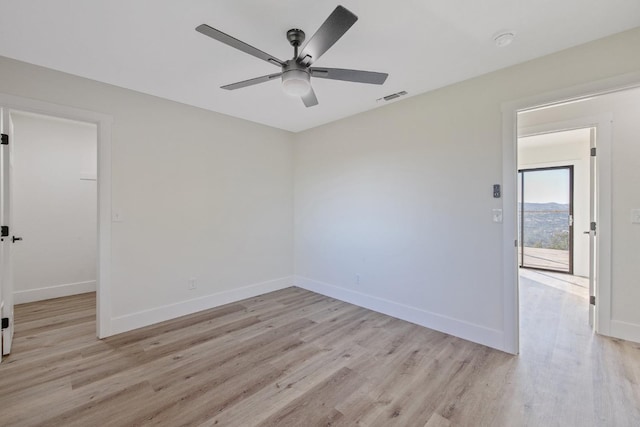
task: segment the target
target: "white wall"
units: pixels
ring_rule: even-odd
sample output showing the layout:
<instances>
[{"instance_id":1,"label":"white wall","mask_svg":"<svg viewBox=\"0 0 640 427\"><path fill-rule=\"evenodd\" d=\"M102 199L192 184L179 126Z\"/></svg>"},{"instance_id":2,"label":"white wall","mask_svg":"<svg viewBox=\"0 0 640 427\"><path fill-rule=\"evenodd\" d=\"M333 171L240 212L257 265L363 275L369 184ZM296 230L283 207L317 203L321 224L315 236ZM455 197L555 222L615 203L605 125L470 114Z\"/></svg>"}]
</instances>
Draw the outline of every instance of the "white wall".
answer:
<instances>
[{"instance_id":1,"label":"white wall","mask_svg":"<svg viewBox=\"0 0 640 427\"><path fill-rule=\"evenodd\" d=\"M96 154L97 130L95 125L22 113L12 113L13 135L13 234L24 239L13 247L13 270L14 302L22 303L63 296L95 290L97 233L96 224Z\"/></svg>"},{"instance_id":2,"label":"white wall","mask_svg":"<svg viewBox=\"0 0 640 427\"><path fill-rule=\"evenodd\" d=\"M502 207L502 200L492 198L492 185L502 180L502 138L501 107L503 103L579 84L640 70L640 28L421 95L299 134L296 150L295 199L295 267L300 285L497 348L509 349L510 337L505 336L507 318L503 299L505 287L515 285L503 282L503 226L492 222L492 209ZM628 299L638 292L634 290L625 295Z\"/></svg>"},{"instance_id":3,"label":"white wall","mask_svg":"<svg viewBox=\"0 0 640 427\"><path fill-rule=\"evenodd\" d=\"M631 223L631 209L640 209L640 124L640 89L611 94L555 108L531 112L523 115L519 125L527 127L568 121L580 118L606 114L611 114L612 118L612 185L611 194L612 200L611 301L611 335L640 342L640 311L637 306L640 299L640 224Z\"/></svg>"},{"instance_id":4,"label":"white wall","mask_svg":"<svg viewBox=\"0 0 640 427\"><path fill-rule=\"evenodd\" d=\"M112 205L124 221L112 223L111 246L111 332L119 332L292 284L292 137L290 133L51 70L0 57L0 93L30 98L105 114L112 117ZM197 289L188 291L188 280L193 277L197 279Z\"/></svg>"},{"instance_id":5,"label":"white wall","mask_svg":"<svg viewBox=\"0 0 640 427\"><path fill-rule=\"evenodd\" d=\"M588 277L589 273L589 236L582 232L589 230L590 216L589 212L590 202L590 128L519 138L518 143L518 169L574 165L574 192L573 196L574 220L573 253L574 275Z\"/></svg>"}]
</instances>

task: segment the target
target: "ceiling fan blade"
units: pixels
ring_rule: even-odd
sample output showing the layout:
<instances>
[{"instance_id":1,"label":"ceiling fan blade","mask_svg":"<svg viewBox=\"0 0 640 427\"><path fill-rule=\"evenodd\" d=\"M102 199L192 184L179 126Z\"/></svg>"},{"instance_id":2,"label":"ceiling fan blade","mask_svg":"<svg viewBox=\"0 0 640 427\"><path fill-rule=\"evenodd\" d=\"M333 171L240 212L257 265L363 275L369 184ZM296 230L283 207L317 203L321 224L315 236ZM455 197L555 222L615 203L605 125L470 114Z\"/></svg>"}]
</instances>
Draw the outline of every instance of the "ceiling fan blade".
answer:
<instances>
[{"instance_id":1,"label":"ceiling fan blade","mask_svg":"<svg viewBox=\"0 0 640 427\"><path fill-rule=\"evenodd\" d=\"M277 66L283 66L285 62L258 49L231 36L205 24L202 24L195 28L199 32L216 40L241 51Z\"/></svg>"},{"instance_id":2,"label":"ceiling fan blade","mask_svg":"<svg viewBox=\"0 0 640 427\"><path fill-rule=\"evenodd\" d=\"M381 85L386 81L388 74L384 73L347 69L327 68L318 68L312 67L310 69L312 77L320 78L353 82Z\"/></svg>"},{"instance_id":3,"label":"ceiling fan blade","mask_svg":"<svg viewBox=\"0 0 640 427\"><path fill-rule=\"evenodd\" d=\"M297 61L308 66L318 59L345 34L354 23L358 20L357 16L342 6L338 6L331 14L307 43L298 56Z\"/></svg>"},{"instance_id":4,"label":"ceiling fan blade","mask_svg":"<svg viewBox=\"0 0 640 427\"><path fill-rule=\"evenodd\" d=\"M254 85L272 80L280 77L282 73L277 73L275 74L267 75L247 80L227 85L220 87L223 89L229 90L233 90L242 88Z\"/></svg>"},{"instance_id":5,"label":"ceiling fan blade","mask_svg":"<svg viewBox=\"0 0 640 427\"><path fill-rule=\"evenodd\" d=\"M313 88L310 88L309 92L301 97L302 100L304 104L307 108L313 106L318 105L318 101L314 91Z\"/></svg>"}]
</instances>

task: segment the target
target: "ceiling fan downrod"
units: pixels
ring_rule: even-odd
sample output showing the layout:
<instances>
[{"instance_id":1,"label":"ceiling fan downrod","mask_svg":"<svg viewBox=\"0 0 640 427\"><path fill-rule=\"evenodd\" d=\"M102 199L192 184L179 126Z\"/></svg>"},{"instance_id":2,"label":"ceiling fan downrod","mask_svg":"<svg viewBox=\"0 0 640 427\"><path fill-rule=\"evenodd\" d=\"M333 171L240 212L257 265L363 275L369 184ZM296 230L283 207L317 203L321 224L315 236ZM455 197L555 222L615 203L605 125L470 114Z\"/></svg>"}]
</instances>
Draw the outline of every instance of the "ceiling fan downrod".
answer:
<instances>
[{"instance_id":1,"label":"ceiling fan downrod","mask_svg":"<svg viewBox=\"0 0 640 427\"><path fill-rule=\"evenodd\" d=\"M298 49L305 40L305 34L303 30L297 29L290 29L287 33L287 39L294 48L294 54L293 59L298 59Z\"/></svg>"}]
</instances>

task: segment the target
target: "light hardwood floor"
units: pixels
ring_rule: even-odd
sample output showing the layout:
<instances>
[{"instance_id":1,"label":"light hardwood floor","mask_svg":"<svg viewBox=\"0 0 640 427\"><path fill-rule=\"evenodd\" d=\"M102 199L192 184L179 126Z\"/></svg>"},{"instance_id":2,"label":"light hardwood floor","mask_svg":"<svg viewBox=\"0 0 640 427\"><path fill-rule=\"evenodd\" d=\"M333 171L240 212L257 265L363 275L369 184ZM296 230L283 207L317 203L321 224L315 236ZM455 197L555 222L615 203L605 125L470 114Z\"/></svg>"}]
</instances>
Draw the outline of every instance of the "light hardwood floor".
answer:
<instances>
[{"instance_id":1,"label":"light hardwood floor","mask_svg":"<svg viewBox=\"0 0 640 427\"><path fill-rule=\"evenodd\" d=\"M522 279L522 354L516 357L297 288L275 292L99 341L95 339L95 298L90 294L16 306L16 334L12 353L0 366L0 426L87 426L358 426L640 426L640 345L591 335L586 324L586 298L582 293L563 290L561 277L555 287L541 284L545 276L530 275Z\"/></svg>"}]
</instances>

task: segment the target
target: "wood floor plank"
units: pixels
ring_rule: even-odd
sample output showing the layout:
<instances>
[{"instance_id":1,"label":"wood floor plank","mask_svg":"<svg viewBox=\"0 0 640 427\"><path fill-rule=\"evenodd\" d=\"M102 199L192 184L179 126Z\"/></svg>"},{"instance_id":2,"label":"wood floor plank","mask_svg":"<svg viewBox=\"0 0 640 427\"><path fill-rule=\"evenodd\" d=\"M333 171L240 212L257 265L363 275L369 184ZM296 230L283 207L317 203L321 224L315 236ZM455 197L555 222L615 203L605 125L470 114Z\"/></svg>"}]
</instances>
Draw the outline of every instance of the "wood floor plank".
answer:
<instances>
[{"instance_id":1,"label":"wood floor plank","mask_svg":"<svg viewBox=\"0 0 640 427\"><path fill-rule=\"evenodd\" d=\"M356 372L344 366L324 381L302 394L279 411L257 425L263 427L293 427L305 425L312 418L317 425L332 425L344 415L334 408L339 402L357 389L362 381Z\"/></svg>"},{"instance_id":2,"label":"wood floor plank","mask_svg":"<svg viewBox=\"0 0 640 427\"><path fill-rule=\"evenodd\" d=\"M95 339L95 295L87 294L16 306L16 334L12 353L0 364L0 425L7 426L243 426L401 426L405 427L494 426L609 426L640 426L640 344L593 335L588 329L586 296L576 280L528 271L522 281L522 354L516 357L298 288L285 289L101 340Z\"/></svg>"},{"instance_id":3,"label":"wood floor plank","mask_svg":"<svg viewBox=\"0 0 640 427\"><path fill-rule=\"evenodd\" d=\"M451 426L451 422L437 413L434 413L429 419L429 421L423 426L426 427L449 427Z\"/></svg>"},{"instance_id":4,"label":"wood floor plank","mask_svg":"<svg viewBox=\"0 0 640 427\"><path fill-rule=\"evenodd\" d=\"M95 400L65 412L55 417L50 418L36 425L40 427L51 426L84 426L100 424L106 426L126 425L129 421L130 415L125 413L124 409L136 404L140 407L150 400L154 398L153 391L147 382L142 382L118 391L98 400Z\"/></svg>"}]
</instances>

